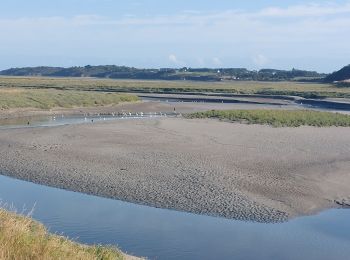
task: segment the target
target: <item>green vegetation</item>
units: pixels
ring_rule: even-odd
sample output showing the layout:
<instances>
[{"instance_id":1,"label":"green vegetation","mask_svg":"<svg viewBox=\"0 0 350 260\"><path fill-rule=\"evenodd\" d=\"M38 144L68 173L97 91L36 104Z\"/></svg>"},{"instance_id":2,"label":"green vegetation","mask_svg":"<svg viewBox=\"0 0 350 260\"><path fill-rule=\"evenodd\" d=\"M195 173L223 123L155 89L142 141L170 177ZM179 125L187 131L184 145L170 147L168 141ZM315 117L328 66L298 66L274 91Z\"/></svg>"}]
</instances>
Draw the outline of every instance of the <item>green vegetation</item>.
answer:
<instances>
[{"instance_id":1,"label":"green vegetation","mask_svg":"<svg viewBox=\"0 0 350 260\"><path fill-rule=\"evenodd\" d=\"M327 74L321 74L314 71L297 70L295 69L288 71L284 70L266 69L258 71L252 71L245 68L185 68L187 67L176 69L171 68L157 69L140 69L131 67L110 65L98 66L91 66L90 65L83 67L72 67L68 68L54 67L36 67L14 68L2 71L0 71L0 75L15 76L29 76L70 77L90 77L101 78L157 80L185 80L208 81L235 80L256 80L263 81L300 80L312 81L324 78Z\"/></svg>"},{"instance_id":2,"label":"green vegetation","mask_svg":"<svg viewBox=\"0 0 350 260\"><path fill-rule=\"evenodd\" d=\"M335 81L339 82L347 80L350 80L350 65L344 67L338 71L335 72L327 76L324 81L327 82L335 82Z\"/></svg>"},{"instance_id":3,"label":"green vegetation","mask_svg":"<svg viewBox=\"0 0 350 260\"><path fill-rule=\"evenodd\" d=\"M106 260L120 260L130 258L113 247L91 246L82 245L69 240L64 237L55 235L49 234L44 226L28 217L20 216L10 212L0 209L0 259L6 260L15 259L58 259L87 260L91 259Z\"/></svg>"},{"instance_id":4,"label":"green vegetation","mask_svg":"<svg viewBox=\"0 0 350 260\"><path fill-rule=\"evenodd\" d=\"M305 125L308 126L315 126L320 127L337 126L350 127L350 116L337 113L322 112L303 110L292 110L294 111L286 110L239 110L219 111L213 110L211 111L194 113L186 115L187 118L216 118L222 120L228 120L234 122L241 122L251 124L257 124L270 125L276 127L297 127Z\"/></svg>"},{"instance_id":5,"label":"green vegetation","mask_svg":"<svg viewBox=\"0 0 350 260\"><path fill-rule=\"evenodd\" d=\"M156 92L165 93L192 92L200 93L211 92L216 92L238 94L284 95L298 96L308 98L324 98L328 97L337 98L350 98L350 88L341 88L331 84L291 82L280 82L234 81L211 82L183 81L127 80L98 79L86 78L57 78L35 77L0 77L0 88L19 88L69 90L79 91L82 90L86 91L119 92L145 92L152 93Z\"/></svg>"},{"instance_id":6,"label":"green vegetation","mask_svg":"<svg viewBox=\"0 0 350 260\"><path fill-rule=\"evenodd\" d=\"M90 107L108 105L115 105L121 102L131 102L139 99L135 96L125 94L109 93L104 93L81 91L73 91L69 90L65 91L61 90L45 89L30 89L8 88L0 88L0 109L21 108L35 108L42 109L61 108L84 107Z\"/></svg>"},{"instance_id":7,"label":"green vegetation","mask_svg":"<svg viewBox=\"0 0 350 260\"><path fill-rule=\"evenodd\" d=\"M350 80L345 80L347 81L337 82L336 85L337 87L344 88L350 88Z\"/></svg>"}]
</instances>

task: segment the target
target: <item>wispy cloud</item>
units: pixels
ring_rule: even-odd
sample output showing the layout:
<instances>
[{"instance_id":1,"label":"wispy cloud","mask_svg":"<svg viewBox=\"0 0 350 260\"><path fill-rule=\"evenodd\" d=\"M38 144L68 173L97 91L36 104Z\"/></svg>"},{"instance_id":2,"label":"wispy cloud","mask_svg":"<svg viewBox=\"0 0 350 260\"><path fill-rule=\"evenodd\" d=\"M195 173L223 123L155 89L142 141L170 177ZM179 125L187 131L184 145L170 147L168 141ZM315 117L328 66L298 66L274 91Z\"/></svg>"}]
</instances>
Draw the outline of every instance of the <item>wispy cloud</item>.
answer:
<instances>
[{"instance_id":1,"label":"wispy cloud","mask_svg":"<svg viewBox=\"0 0 350 260\"><path fill-rule=\"evenodd\" d=\"M290 23L296 23L304 18L310 19L317 18L328 18L332 20L341 17L350 18L350 1L344 4L326 3L328 4L311 4L290 6L285 8L275 7L264 8L258 11L249 12L240 10L230 10L207 13L194 10L184 11L182 13L171 15L158 15L143 17L139 17L129 14L121 18L116 19L99 15L78 15L71 17L56 16L52 17L43 17L8 19L0 19L0 25L18 24L39 25L43 25L47 23L50 25L69 25L80 26L99 25L103 26L107 25L122 26L177 26L212 26L217 24L238 22L236 21L269 22L266 18L279 18L281 19L294 17L295 21L290 21ZM333 15L333 18L328 17Z\"/></svg>"},{"instance_id":2,"label":"wispy cloud","mask_svg":"<svg viewBox=\"0 0 350 260\"><path fill-rule=\"evenodd\" d=\"M2 37L2 53L7 53L15 48L22 49L30 48L31 51L42 52L70 52L77 54L88 51L107 56L113 53L117 59L128 55L147 60L151 57L166 65L176 65L191 64L222 66L231 66L243 64L249 66L278 65L277 61L283 59L287 62L297 61L302 57L324 57L325 59L337 56L340 60L350 52L347 46L350 41L350 0L342 4L329 3L323 4L318 3L301 5L294 5L284 8L272 6L255 11L229 10L213 12L186 11L170 15L136 16L129 15L116 18L97 15L78 15L71 17L56 16L52 17L26 17L15 19L0 19L0 33ZM185 61L181 60L176 56L180 53ZM26 47L22 46L25 41Z\"/></svg>"},{"instance_id":3,"label":"wispy cloud","mask_svg":"<svg viewBox=\"0 0 350 260\"><path fill-rule=\"evenodd\" d=\"M266 56L262 54L259 54L255 56L254 55L252 59L255 65L257 65L259 68L267 64L268 64L269 60Z\"/></svg>"},{"instance_id":4,"label":"wispy cloud","mask_svg":"<svg viewBox=\"0 0 350 260\"><path fill-rule=\"evenodd\" d=\"M171 54L169 56L169 61L175 64L179 63L178 62L178 60L176 56L177 55Z\"/></svg>"},{"instance_id":5,"label":"wispy cloud","mask_svg":"<svg viewBox=\"0 0 350 260\"><path fill-rule=\"evenodd\" d=\"M213 64L216 66L222 66L223 64L223 63L220 58L216 57L215 56L212 60Z\"/></svg>"},{"instance_id":6,"label":"wispy cloud","mask_svg":"<svg viewBox=\"0 0 350 260\"><path fill-rule=\"evenodd\" d=\"M183 61L179 60L175 54L170 54L168 58L170 62L174 65L179 66L185 66L186 63Z\"/></svg>"},{"instance_id":7,"label":"wispy cloud","mask_svg":"<svg viewBox=\"0 0 350 260\"><path fill-rule=\"evenodd\" d=\"M258 16L267 17L285 17L283 18L290 17L315 17L333 15L350 14L350 3L342 4L344 5L334 3L320 4L315 3L311 4L291 6L286 8L272 7L266 8L257 13Z\"/></svg>"}]
</instances>

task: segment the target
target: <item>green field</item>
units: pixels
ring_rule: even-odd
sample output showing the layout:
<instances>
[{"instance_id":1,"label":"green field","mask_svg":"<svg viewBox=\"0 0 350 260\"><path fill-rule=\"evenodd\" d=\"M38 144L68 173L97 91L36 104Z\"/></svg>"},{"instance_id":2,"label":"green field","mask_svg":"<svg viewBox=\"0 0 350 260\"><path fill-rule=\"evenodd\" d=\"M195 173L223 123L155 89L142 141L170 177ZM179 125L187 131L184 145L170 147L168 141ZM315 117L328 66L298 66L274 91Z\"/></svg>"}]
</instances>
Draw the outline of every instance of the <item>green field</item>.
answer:
<instances>
[{"instance_id":1,"label":"green field","mask_svg":"<svg viewBox=\"0 0 350 260\"><path fill-rule=\"evenodd\" d=\"M17 88L0 88L0 109L23 108L32 108L43 109L62 108L85 107L92 107L118 104L122 102L134 102L139 99L135 96L126 94L110 93L106 93L86 91L63 90L47 89L28 89L15 87Z\"/></svg>"},{"instance_id":2,"label":"green field","mask_svg":"<svg viewBox=\"0 0 350 260\"><path fill-rule=\"evenodd\" d=\"M219 92L243 94L285 95L291 95L309 98L323 98L327 97L350 98L350 88L337 87L336 85L315 83L285 82L274 82L234 81L212 82L178 81L161 81L121 80L86 78L57 78L35 77L0 77L0 88L36 88L45 89L50 88L58 90L77 90L124 92L132 92L136 91L155 92L173 93L180 92Z\"/></svg>"},{"instance_id":3,"label":"green field","mask_svg":"<svg viewBox=\"0 0 350 260\"><path fill-rule=\"evenodd\" d=\"M237 110L219 111L213 110L211 111L194 113L186 115L186 118L214 118L222 120L227 120L233 122L238 122L252 124L270 125L276 127L290 127L309 126L324 127L335 126L350 127L350 116L337 113L322 112L303 110L292 110L294 111L286 110Z\"/></svg>"},{"instance_id":4,"label":"green field","mask_svg":"<svg viewBox=\"0 0 350 260\"><path fill-rule=\"evenodd\" d=\"M28 217L20 216L10 212L0 209L0 259L6 260L15 259L52 259L97 260L117 260L128 259L128 257L115 248L110 248L99 246L88 246L79 244L69 240L64 237L51 234L49 234L44 226Z\"/></svg>"}]
</instances>

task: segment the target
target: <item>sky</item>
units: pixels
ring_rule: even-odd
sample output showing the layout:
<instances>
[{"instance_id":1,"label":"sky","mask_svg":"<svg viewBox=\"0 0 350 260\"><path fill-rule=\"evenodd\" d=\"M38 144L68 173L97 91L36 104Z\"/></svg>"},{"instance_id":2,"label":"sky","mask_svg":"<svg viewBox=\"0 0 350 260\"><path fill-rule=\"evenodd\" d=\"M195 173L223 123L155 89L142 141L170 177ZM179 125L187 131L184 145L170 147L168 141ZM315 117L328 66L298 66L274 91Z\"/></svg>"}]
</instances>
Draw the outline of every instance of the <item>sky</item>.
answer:
<instances>
[{"instance_id":1,"label":"sky","mask_svg":"<svg viewBox=\"0 0 350 260\"><path fill-rule=\"evenodd\" d=\"M0 11L0 69L29 66L77 66L110 64L132 66L140 68L183 67L245 67L251 69L271 68L282 69L290 69L294 68L330 72L337 70L350 63L350 0L326 1L305 1L289 0L281 1L199 0L178 0L174 1L154 0L130 0L126 1L114 0L1 0Z\"/></svg>"}]
</instances>

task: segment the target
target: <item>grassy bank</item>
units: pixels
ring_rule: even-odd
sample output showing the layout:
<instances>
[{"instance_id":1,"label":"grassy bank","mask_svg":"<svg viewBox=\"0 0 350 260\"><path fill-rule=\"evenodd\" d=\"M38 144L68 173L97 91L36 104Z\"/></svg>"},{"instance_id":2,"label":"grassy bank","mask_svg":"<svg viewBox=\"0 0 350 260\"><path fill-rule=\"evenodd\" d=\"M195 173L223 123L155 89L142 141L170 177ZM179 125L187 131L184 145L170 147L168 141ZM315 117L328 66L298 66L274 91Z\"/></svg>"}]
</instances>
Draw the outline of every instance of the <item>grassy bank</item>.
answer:
<instances>
[{"instance_id":1,"label":"grassy bank","mask_svg":"<svg viewBox=\"0 0 350 260\"><path fill-rule=\"evenodd\" d=\"M323 127L334 126L350 127L350 116L342 114L336 113L322 112L302 110L291 111L285 110L239 110L219 111L213 110L211 111L194 113L186 115L187 118L216 118L222 120L228 120L234 122L241 122L251 124L257 124L270 125L276 127L288 127L311 126Z\"/></svg>"},{"instance_id":2,"label":"grassy bank","mask_svg":"<svg viewBox=\"0 0 350 260\"><path fill-rule=\"evenodd\" d=\"M84 107L91 107L107 105L115 105L122 102L130 102L139 100L136 96L124 94L110 93L105 93L82 91L61 90L47 89L0 88L0 109L21 108L35 108L42 109L61 108Z\"/></svg>"},{"instance_id":3,"label":"grassy bank","mask_svg":"<svg viewBox=\"0 0 350 260\"><path fill-rule=\"evenodd\" d=\"M6 260L15 259L21 260L28 259L76 259L87 260L92 259L107 260L118 259L116 260L131 259L116 249L99 246L89 246L78 244L60 236L49 234L43 225L27 217L20 216L10 212L0 209L0 259Z\"/></svg>"},{"instance_id":4,"label":"grassy bank","mask_svg":"<svg viewBox=\"0 0 350 260\"><path fill-rule=\"evenodd\" d=\"M37 88L44 89L51 88L59 90L79 90L102 91L118 91L123 92L134 91L157 92L171 93L182 92L219 92L241 94L287 95L291 95L309 98L340 97L345 97L350 98L350 88L343 88L330 84L290 82L265 82L243 81L204 82L186 81L163 81L125 80L97 79L89 78L56 78L34 77L0 77L0 87L10 88Z\"/></svg>"}]
</instances>

